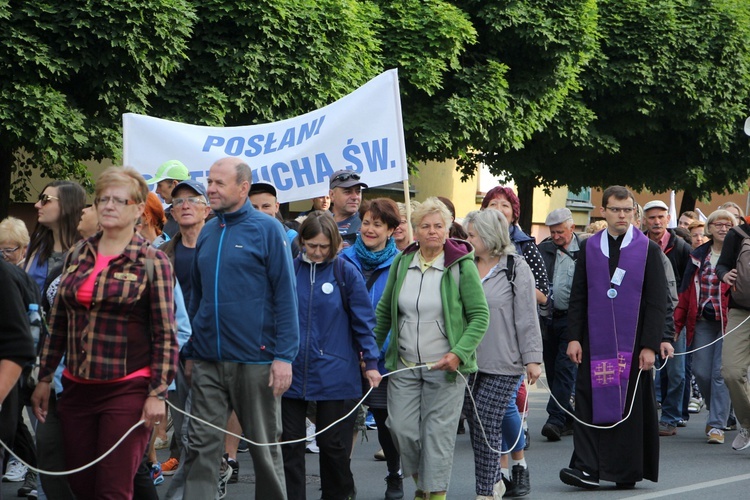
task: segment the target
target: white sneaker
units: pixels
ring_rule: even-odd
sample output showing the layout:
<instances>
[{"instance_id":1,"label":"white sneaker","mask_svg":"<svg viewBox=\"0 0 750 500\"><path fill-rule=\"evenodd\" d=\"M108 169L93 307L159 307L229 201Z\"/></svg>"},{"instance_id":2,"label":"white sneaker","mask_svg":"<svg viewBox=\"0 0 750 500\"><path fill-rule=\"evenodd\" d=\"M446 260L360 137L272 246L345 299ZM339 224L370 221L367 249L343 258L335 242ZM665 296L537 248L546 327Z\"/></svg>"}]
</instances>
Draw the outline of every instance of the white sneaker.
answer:
<instances>
[{"instance_id":1,"label":"white sneaker","mask_svg":"<svg viewBox=\"0 0 750 500\"><path fill-rule=\"evenodd\" d=\"M750 447L750 429L744 428L740 428L739 432L732 444L732 448L737 451L743 450Z\"/></svg>"},{"instance_id":2,"label":"white sneaker","mask_svg":"<svg viewBox=\"0 0 750 500\"><path fill-rule=\"evenodd\" d=\"M306 438L307 436L306 445L306 451L310 453L318 454L320 450L317 445L316 440L314 436L316 431L316 426L308 419L306 419Z\"/></svg>"},{"instance_id":3,"label":"white sneaker","mask_svg":"<svg viewBox=\"0 0 750 500\"><path fill-rule=\"evenodd\" d=\"M15 459L11 459L8 463L7 467L6 472L2 477L2 482L19 482L23 481L26 475L28 468L19 461Z\"/></svg>"},{"instance_id":4,"label":"white sneaker","mask_svg":"<svg viewBox=\"0 0 750 500\"><path fill-rule=\"evenodd\" d=\"M720 429L716 428L711 428L707 435L708 438L707 441L710 444L723 444L725 440L724 432Z\"/></svg>"},{"instance_id":5,"label":"white sneaker","mask_svg":"<svg viewBox=\"0 0 750 500\"><path fill-rule=\"evenodd\" d=\"M704 405L704 403L703 399L699 398L690 398L688 408L688 412L692 414L694 414L699 413Z\"/></svg>"},{"instance_id":6,"label":"white sneaker","mask_svg":"<svg viewBox=\"0 0 750 500\"><path fill-rule=\"evenodd\" d=\"M496 483L495 484L493 488L493 500L500 500L503 496L505 494L506 490L505 482L502 479Z\"/></svg>"}]
</instances>

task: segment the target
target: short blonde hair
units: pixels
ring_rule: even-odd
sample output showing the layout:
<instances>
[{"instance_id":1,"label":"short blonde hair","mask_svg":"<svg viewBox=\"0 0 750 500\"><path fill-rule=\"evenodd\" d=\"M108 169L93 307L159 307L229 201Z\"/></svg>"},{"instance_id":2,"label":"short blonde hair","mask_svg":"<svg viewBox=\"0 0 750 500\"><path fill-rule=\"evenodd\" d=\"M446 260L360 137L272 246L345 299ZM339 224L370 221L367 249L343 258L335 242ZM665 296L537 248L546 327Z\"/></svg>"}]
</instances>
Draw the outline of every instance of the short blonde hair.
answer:
<instances>
[{"instance_id":1,"label":"short blonde hair","mask_svg":"<svg viewBox=\"0 0 750 500\"><path fill-rule=\"evenodd\" d=\"M415 230L421 223L425 216L433 214L439 214L444 221L446 230L451 229L453 217L451 213L444 203L443 203L436 197L429 197L421 205L414 210L412 214L412 226Z\"/></svg>"},{"instance_id":2,"label":"short blonde hair","mask_svg":"<svg viewBox=\"0 0 750 500\"><path fill-rule=\"evenodd\" d=\"M492 208L488 208L480 211L472 211L465 217L464 222L467 228L471 225L473 230L482 241L491 256L498 257L516 253L515 246L511 240L509 235L508 222L503 213L496 209Z\"/></svg>"},{"instance_id":3,"label":"short blonde hair","mask_svg":"<svg viewBox=\"0 0 750 500\"><path fill-rule=\"evenodd\" d=\"M704 234L707 236L712 238L711 226L715 221L720 220L725 220L729 221L732 225L732 227L736 226L736 217L733 213L723 209L720 209L713 212L709 215L705 225Z\"/></svg>"},{"instance_id":4,"label":"short blonde hair","mask_svg":"<svg viewBox=\"0 0 750 500\"><path fill-rule=\"evenodd\" d=\"M27 228L24 222L17 218L13 217L8 217L0 222L0 241L7 241L15 243L22 247L28 247L30 240L30 236Z\"/></svg>"},{"instance_id":5,"label":"short blonde hair","mask_svg":"<svg viewBox=\"0 0 750 500\"><path fill-rule=\"evenodd\" d=\"M102 192L110 187L123 186L129 189L131 198L138 204L145 202L149 192L149 189L143 176L136 170L130 167L118 167L114 166L108 168L97 178L95 190L95 195L98 199Z\"/></svg>"}]
</instances>

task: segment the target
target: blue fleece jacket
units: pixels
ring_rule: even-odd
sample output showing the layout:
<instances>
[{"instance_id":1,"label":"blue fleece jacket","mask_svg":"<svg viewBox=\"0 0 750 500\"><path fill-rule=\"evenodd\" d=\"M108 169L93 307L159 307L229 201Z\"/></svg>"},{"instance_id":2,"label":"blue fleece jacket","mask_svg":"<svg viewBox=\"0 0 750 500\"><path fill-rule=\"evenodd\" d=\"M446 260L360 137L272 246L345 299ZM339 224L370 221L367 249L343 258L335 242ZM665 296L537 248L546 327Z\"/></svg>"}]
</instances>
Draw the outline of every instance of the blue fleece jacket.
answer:
<instances>
[{"instance_id":1,"label":"blue fleece jacket","mask_svg":"<svg viewBox=\"0 0 750 500\"><path fill-rule=\"evenodd\" d=\"M276 359L291 363L296 357L299 344L298 312L291 257L284 229L275 219L254 209L248 200L238 211L230 213L220 213L205 225L198 238L192 274L192 294L189 312L192 322L191 352L193 358L210 361L226 361L250 364L269 364Z\"/></svg>"}]
</instances>

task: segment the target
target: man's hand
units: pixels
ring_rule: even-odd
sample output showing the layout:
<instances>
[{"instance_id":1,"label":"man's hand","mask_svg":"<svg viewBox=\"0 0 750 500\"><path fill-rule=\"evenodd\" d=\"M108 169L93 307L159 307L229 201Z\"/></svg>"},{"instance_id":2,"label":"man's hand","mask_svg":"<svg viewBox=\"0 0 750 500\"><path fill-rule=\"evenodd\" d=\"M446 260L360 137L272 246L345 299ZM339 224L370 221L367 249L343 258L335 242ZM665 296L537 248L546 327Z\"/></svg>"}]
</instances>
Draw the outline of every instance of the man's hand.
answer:
<instances>
[{"instance_id":1,"label":"man's hand","mask_svg":"<svg viewBox=\"0 0 750 500\"><path fill-rule=\"evenodd\" d=\"M581 345L579 341L569 341L566 353L570 360L576 364L580 364L582 360L582 349Z\"/></svg>"},{"instance_id":2,"label":"man's hand","mask_svg":"<svg viewBox=\"0 0 750 500\"><path fill-rule=\"evenodd\" d=\"M273 387L273 393L275 397L278 397L288 390L292 381L292 365L286 362L275 360L272 363L269 378L269 387Z\"/></svg>"},{"instance_id":3,"label":"man's hand","mask_svg":"<svg viewBox=\"0 0 750 500\"><path fill-rule=\"evenodd\" d=\"M48 406L50 394L50 382L39 380L31 397L33 413L40 422L44 423L48 412Z\"/></svg>"},{"instance_id":4,"label":"man's hand","mask_svg":"<svg viewBox=\"0 0 750 500\"><path fill-rule=\"evenodd\" d=\"M639 369L646 371L650 370L654 367L655 359L655 352L649 348L644 347L641 351L639 357Z\"/></svg>"},{"instance_id":5,"label":"man's hand","mask_svg":"<svg viewBox=\"0 0 750 500\"><path fill-rule=\"evenodd\" d=\"M434 370L442 370L446 371L455 372L460 364L460 358L454 354L449 352L445 355L436 363L429 369Z\"/></svg>"},{"instance_id":6,"label":"man's hand","mask_svg":"<svg viewBox=\"0 0 750 500\"><path fill-rule=\"evenodd\" d=\"M670 342L662 342L660 345L660 351L662 359L671 358L675 357L674 356L674 348Z\"/></svg>"},{"instance_id":7,"label":"man's hand","mask_svg":"<svg viewBox=\"0 0 750 500\"><path fill-rule=\"evenodd\" d=\"M192 359L187 359L184 363L183 372L187 386L190 387L192 384L192 379L193 367L194 363Z\"/></svg>"}]
</instances>

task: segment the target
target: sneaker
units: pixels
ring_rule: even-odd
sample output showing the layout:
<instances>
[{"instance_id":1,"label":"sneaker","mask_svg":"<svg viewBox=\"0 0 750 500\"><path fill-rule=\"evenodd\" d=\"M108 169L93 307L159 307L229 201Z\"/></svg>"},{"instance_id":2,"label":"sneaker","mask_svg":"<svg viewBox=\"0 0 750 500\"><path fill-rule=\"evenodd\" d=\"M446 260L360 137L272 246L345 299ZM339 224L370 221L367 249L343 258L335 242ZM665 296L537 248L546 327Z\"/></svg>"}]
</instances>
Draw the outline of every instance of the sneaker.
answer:
<instances>
[{"instance_id":1,"label":"sneaker","mask_svg":"<svg viewBox=\"0 0 750 500\"><path fill-rule=\"evenodd\" d=\"M541 430L541 434L545 437L550 441L556 442L561 440L562 429L556 425L551 423L546 423Z\"/></svg>"},{"instance_id":2,"label":"sneaker","mask_svg":"<svg viewBox=\"0 0 750 500\"><path fill-rule=\"evenodd\" d=\"M659 436L673 436L677 434L676 427L675 425L669 424L665 422L660 421L658 425L659 425Z\"/></svg>"},{"instance_id":3,"label":"sneaker","mask_svg":"<svg viewBox=\"0 0 750 500\"><path fill-rule=\"evenodd\" d=\"M518 497L528 495L530 492L530 477L528 468L518 464L513 466L511 471L512 479L512 487L510 491L508 491L507 496L512 497Z\"/></svg>"},{"instance_id":4,"label":"sneaker","mask_svg":"<svg viewBox=\"0 0 750 500\"><path fill-rule=\"evenodd\" d=\"M687 427L688 424L686 420L682 419L679 419L676 424L676 427L680 427L683 428Z\"/></svg>"},{"instance_id":5,"label":"sneaker","mask_svg":"<svg viewBox=\"0 0 750 500\"><path fill-rule=\"evenodd\" d=\"M704 402L702 398L693 398L695 397L691 398L690 399L688 407L688 412L694 414L699 413L704 405Z\"/></svg>"},{"instance_id":6,"label":"sneaker","mask_svg":"<svg viewBox=\"0 0 750 500\"><path fill-rule=\"evenodd\" d=\"M365 425L368 430L377 430L377 425L376 425L374 417L371 412L368 412L365 421Z\"/></svg>"},{"instance_id":7,"label":"sneaker","mask_svg":"<svg viewBox=\"0 0 750 500\"><path fill-rule=\"evenodd\" d=\"M506 493L506 487L505 482L502 480L494 484L493 489L493 497L492 495L493 500L500 500Z\"/></svg>"},{"instance_id":8,"label":"sneaker","mask_svg":"<svg viewBox=\"0 0 750 500\"><path fill-rule=\"evenodd\" d=\"M224 460L226 460L228 465L232 468L232 474L228 482L230 484L234 484L238 482L239 474L239 466L238 462L234 459L229 458L227 452L223 456Z\"/></svg>"},{"instance_id":9,"label":"sneaker","mask_svg":"<svg viewBox=\"0 0 750 500\"><path fill-rule=\"evenodd\" d=\"M37 474L32 470L28 470L24 479L23 485L18 489L17 494L18 497L28 497L31 492L36 490L37 486Z\"/></svg>"},{"instance_id":10,"label":"sneaker","mask_svg":"<svg viewBox=\"0 0 750 500\"><path fill-rule=\"evenodd\" d=\"M723 429L726 431L736 430L737 428L737 421L734 412L730 412L730 414L727 420L727 426Z\"/></svg>"},{"instance_id":11,"label":"sneaker","mask_svg":"<svg viewBox=\"0 0 750 500\"><path fill-rule=\"evenodd\" d=\"M571 468L565 468L560 471L559 476L562 482L568 485L589 489L595 489L599 487L599 481L597 477L583 471Z\"/></svg>"},{"instance_id":12,"label":"sneaker","mask_svg":"<svg viewBox=\"0 0 750 500\"><path fill-rule=\"evenodd\" d=\"M732 444L732 448L737 451L743 450L750 447L750 429L744 428L740 428L739 432Z\"/></svg>"},{"instance_id":13,"label":"sneaker","mask_svg":"<svg viewBox=\"0 0 750 500\"><path fill-rule=\"evenodd\" d=\"M170 442L168 437L164 439L161 438L157 436L154 442L154 446L156 450L160 450L168 448L170 446Z\"/></svg>"},{"instance_id":14,"label":"sneaker","mask_svg":"<svg viewBox=\"0 0 750 500\"><path fill-rule=\"evenodd\" d=\"M156 462L149 465L150 471L150 476L155 486L157 486L164 482L164 478L161 467L160 463Z\"/></svg>"},{"instance_id":15,"label":"sneaker","mask_svg":"<svg viewBox=\"0 0 750 500\"><path fill-rule=\"evenodd\" d=\"M2 482L19 482L23 481L27 473L28 468L19 461L15 459L11 459L8 463L6 470L6 472L2 477Z\"/></svg>"},{"instance_id":16,"label":"sneaker","mask_svg":"<svg viewBox=\"0 0 750 500\"><path fill-rule=\"evenodd\" d=\"M306 419L306 452L309 453L318 454L320 451L316 441L315 435L316 431L316 426L308 419Z\"/></svg>"},{"instance_id":17,"label":"sneaker","mask_svg":"<svg viewBox=\"0 0 750 500\"><path fill-rule=\"evenodd\" d=\"M525 438L524 450L528 450L530 446L530 435L529 430L530 429L526 428L524 430L524 440Z\"/></svg>"},{"instance_id":18,"label":"sneaker","mask_svg":"<svg viewBox=\"0 0 750 500\"><path fill-rule=\"evenodd\" d=\"M707 434L708 438L706 443L713 444L723 444L725 440L724 433L721 429L716 428L712 428Z\"/></svg>"},{"instance_id":19,"label":"sneaker","mask_svg":"<svg viewBox=\"0 0 750 500\"><path fill-rule=\"evenodd\" d=\"M179 459L171 457L166 461L161 464L162 474L165 476L170 476L175 474L179 466Z\"/></svg>"},{"instance_id":20,"label":"sneaker","mask_svg":"<svg viewBox=\"0 0 750 500\"><path fill-rule=\"evenodd\" d=\"M249 444L248 442L244 440L240 440L237 451L239 453L248 453L249 451ZM245 437L243 433L242 435L243 439Z\"/></svg>"},{"instance_id":21,"label":"sneaker","mask_svg":"<svg viewBox=\"0 0 750 500\"><path fill-rule=\"evenodd\" d=\"M396 473L394 474L389 474L385 479L387 484L387 488L385 494L385 500L396 500L404 498L403 485L403 478L400 474Z\"/></svg>"},{"instance_id":22,"label":"sneaker","mask_svg":"<svg viewBox=\"0 0 750 500\"><path fill-rule=\"evenodd\" d=\"M384 451L382 448L374 454L374 459L377 461L385 461L386 459L384 452Z\"/></svg>"},{"instance_id":23,"label":"sneaker","mask_svg":"<svg viewBox=\"0 0 750 500\"><path fill-rule=\"evenodd\" d=\"M231 478L233 469L228 463L226 459L222 458L222 462L220 470L220 476L218 484L218 498L221 499L225 498L227 493L227 484Z\"/></svg>"},{"instance_id":24,"label":"sneaker","mask_svg":"<svg viewBox=\"0 0 750 500\"><path fill-rule=\"evenodd\" d=\"M38 493L37 489L35 489L33 490L27 494L26 498L29 500L38 500Z\"/></svg>"}]
</instances>

